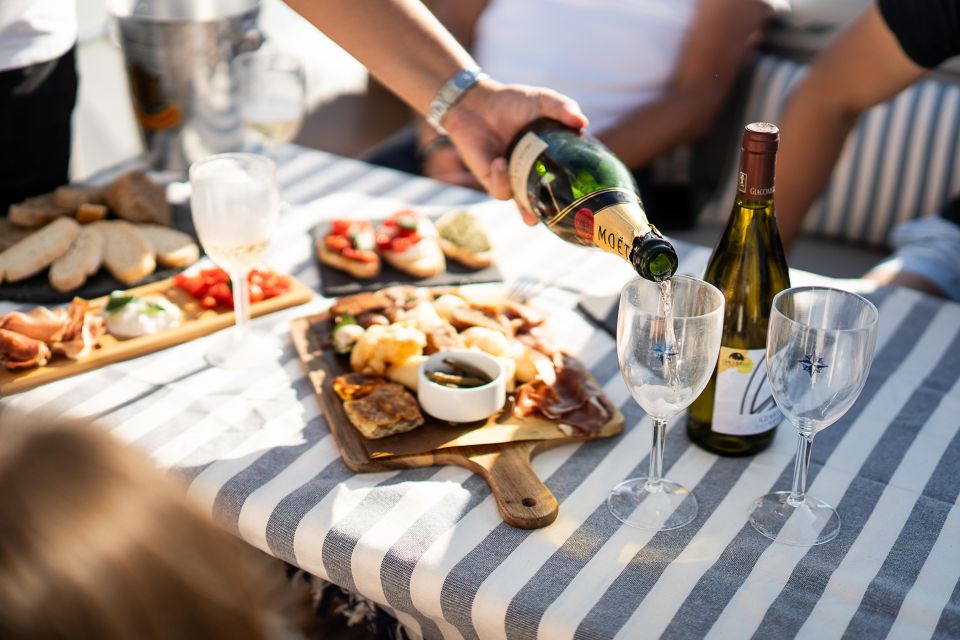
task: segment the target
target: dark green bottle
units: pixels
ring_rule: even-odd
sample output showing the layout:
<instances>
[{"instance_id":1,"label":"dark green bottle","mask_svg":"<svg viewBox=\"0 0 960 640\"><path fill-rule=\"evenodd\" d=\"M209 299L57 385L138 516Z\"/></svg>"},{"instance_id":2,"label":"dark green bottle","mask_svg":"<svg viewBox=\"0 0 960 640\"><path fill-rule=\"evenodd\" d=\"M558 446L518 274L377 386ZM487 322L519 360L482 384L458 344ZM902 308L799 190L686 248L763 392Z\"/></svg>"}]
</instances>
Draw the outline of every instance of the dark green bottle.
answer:
<instances>
[{"instance_id":1,"label":"dark green bottle","mask_svg":"<svg viewBox=\"0 0 960 640\"><path fill-rule=\"evenodd\" d=\"M538 118L520 132L508 148L508 170L514 197L519 207L539 218L556 235L569 243L603 249L628 261L641 277L655 281L668 280L676 271L678 260L674 248L647 220L632 174L609 150L591 136L579 133L554 120Z\"/></svg>"},{"instance_id":2,"label":"dark green bottle","mask_svg":"<svg viewBox=\"0 0 960 640\"><path fill-rule=\"evenodd\" d=\"M773 399L766 380L765 353L767 330L772 299L777 293L790 286L788 270L774 215L775 160L779 139L779 128L769 123L752 123L744 129L737 195L728 224L714 250L703 278L717 287L725 297L724 323L718 364L705 390L690 406L687 423L688 434L693 442L712 452L734 456L755 454L770 445L782 416Z\"/></svg>"}]
</instances>

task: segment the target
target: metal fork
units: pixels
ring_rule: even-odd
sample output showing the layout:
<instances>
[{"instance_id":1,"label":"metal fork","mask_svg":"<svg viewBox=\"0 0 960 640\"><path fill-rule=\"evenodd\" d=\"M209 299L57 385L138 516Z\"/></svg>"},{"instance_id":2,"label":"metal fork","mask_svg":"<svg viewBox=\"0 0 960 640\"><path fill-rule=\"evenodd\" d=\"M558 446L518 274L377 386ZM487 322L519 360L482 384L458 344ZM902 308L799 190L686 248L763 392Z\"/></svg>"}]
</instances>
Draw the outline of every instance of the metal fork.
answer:
<instances>
[{"instance_id":1,"label":"metal fork","mask_svg":"<svg viewBox=\"0 0 960 640\"><path fill-rule=\"evenodd\" d=\"M506 293L507 299L520 303L525 303L530 299L540 294L548 285L539 279L531 276L520 276L512 282Z\"/></svg>"}]
</instances>

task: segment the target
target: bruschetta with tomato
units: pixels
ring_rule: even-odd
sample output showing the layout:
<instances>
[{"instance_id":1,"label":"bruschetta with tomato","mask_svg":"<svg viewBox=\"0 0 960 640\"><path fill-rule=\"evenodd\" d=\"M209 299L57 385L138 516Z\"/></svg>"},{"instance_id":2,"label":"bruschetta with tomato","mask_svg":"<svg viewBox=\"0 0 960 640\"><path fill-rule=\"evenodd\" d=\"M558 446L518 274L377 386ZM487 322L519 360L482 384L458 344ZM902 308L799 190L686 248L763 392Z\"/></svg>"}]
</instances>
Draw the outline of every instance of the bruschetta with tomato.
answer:
<instances>
[{"instance_id":1,"label":"bruschetta with tomato","mask_svg":"<svg viewBox=\"0 0 960 640\"><path fill-rule=\"evenodd\" d=\"M446 268L446 261L438 241L438 233L432 222L409 208L394 213L381 224L376 234L376 244L384 258L391 266L417 278L430 277L444 272Z\"/></svg>"},{"instance_id":2,"label":"bruschetta with tomato","mask_svg":"<svg viewBox=\"0 0 960 640\"><path fill-rule=\"evenodd\" d=\"M323 263L346 272L358 279L371 279L379 275L381 263L380 257L377 253L373 226L369 221L347 220L337 219L332 222L327 233L322 236L317 236L316 247L319 260Z\"/></svg>"}]
</instances>

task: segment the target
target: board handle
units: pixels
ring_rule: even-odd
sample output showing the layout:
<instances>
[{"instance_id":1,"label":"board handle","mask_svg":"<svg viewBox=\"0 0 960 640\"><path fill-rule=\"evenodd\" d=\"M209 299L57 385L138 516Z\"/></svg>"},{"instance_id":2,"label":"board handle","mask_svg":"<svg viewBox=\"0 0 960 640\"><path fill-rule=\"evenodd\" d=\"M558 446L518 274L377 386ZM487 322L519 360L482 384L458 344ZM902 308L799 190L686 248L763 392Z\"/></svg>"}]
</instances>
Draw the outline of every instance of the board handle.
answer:
<instances>
[{"instance_id":1,"label":"board handle","mask_svg":"<svg viewBox=\"0 0 960 640\"><path fill-rule=\"evenodd\" d=\"M513 526L527 529L540 528L551 524L558 515L558 501L531 468L531 457L542 443L534 441L500 445L497 451L467 455L469 467L484 478L492 489L501 515L504 521Z\"/></svg>"}]
</instances>

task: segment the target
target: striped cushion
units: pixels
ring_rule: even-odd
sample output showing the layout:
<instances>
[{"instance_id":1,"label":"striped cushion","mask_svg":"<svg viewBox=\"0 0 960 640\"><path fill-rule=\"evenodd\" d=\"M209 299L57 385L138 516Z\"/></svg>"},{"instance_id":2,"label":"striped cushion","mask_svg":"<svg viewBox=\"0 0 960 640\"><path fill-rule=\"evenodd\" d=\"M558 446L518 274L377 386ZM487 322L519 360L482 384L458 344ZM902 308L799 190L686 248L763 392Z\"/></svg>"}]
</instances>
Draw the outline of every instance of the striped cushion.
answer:
<instances>
[{"instance_id":1,"label":"striped cushion","mask_svg":"<svg viewBox=\"0 0 960 640\"><path fill-rule=\"evenodd\" d=\"M873 245L883 245L891 228L898 222L936 213L948 197L960 191L960 146L957 142L960 131L960 87L927 79L907 89L893 99L866 112L849 136L831 178L821 198L813 204L805 220L804 231L818 235ZM806 66L765 54L758 59L743 117L744 122L763 121L778 122L790 90L806 70ZM725 221L735 194L736 159L732 158L722 188L704 214L707 219Z\"/></svg>"}]
</instances>

